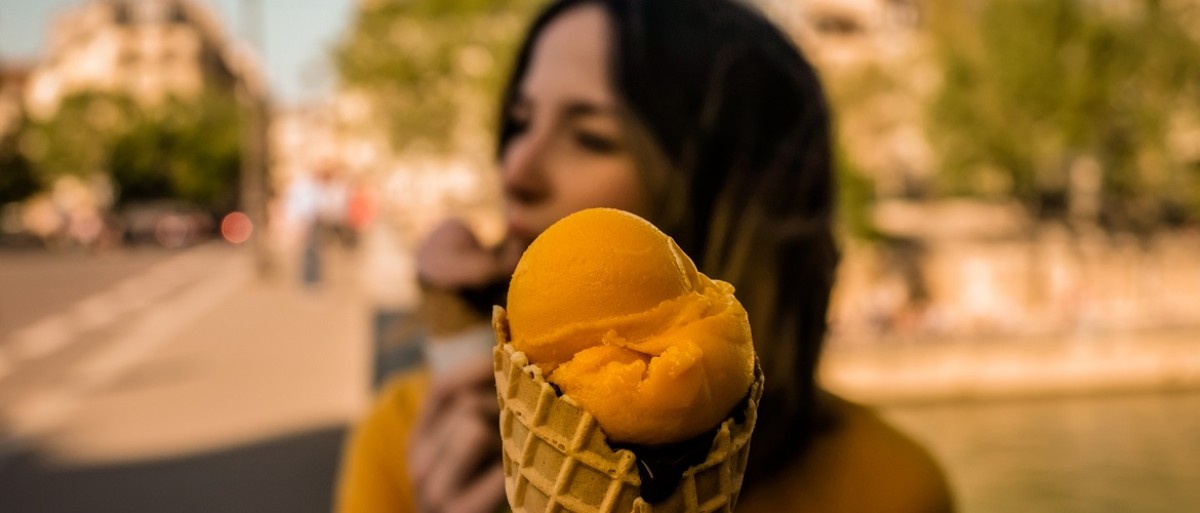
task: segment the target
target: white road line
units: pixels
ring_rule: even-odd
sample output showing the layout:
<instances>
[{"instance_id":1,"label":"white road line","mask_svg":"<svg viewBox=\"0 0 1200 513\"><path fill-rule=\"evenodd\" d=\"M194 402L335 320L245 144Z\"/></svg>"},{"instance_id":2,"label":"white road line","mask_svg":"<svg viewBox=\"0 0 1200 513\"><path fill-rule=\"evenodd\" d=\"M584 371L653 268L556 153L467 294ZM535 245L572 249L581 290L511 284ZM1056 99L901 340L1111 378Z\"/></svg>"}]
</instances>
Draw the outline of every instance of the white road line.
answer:
<instances>
[{"instance_id":1,"label":"white road line","mask_svg":"<svg viewBox=\"0 0 1200 513\"><path fill-rule=\"evenodd\" d=\"M154 265L145 271L81 300L59 313L49 315L12 334L8 366L14 367L21 362L45 357L74 343L82 333L97 330L115 323L125 315L147 308L203 271L209 265L210 255L221 244L209 244L194 248ZM0 380L5 376L6 372L0 372Z\"/></svg>"},{"instance_id":2,"label":"white road line","mask_svg":"<svg viewBox=\"0 0 1200 513\"><path fill-rule=\"evenodd\" d=\"M64 387L55 389L38 391L31 394L7 412L6 419L12 423L9 430L5 434L10 438L21 440L27 440L38 434L45 433L51 430L72 412L76 405L78 394L73 387Z\"/></svg>"},{"instance_id":3,"label":"white road line","mask_svg":"<svg viewBox=\"0 0 1200 513\"><path fill-rule=\"evenodd\" d=\"M67 345L74 337L74 331L67 319L62 314L43 319L15 334L11 343L13 354L18 360L27 360L41 358Z\"/></svg>"},{"instance_id":4,"label":"white road line","mask_svg":"<svg viewBox=\"0 0 1200 513\"><path fill-rule=\"evenodd\" d=\"M229 258L211 267L210 277L193 286L184 293L156 305L101 353L83 362L69 374L59 386L32 394L13 406L7 413L8 427L12 436L22 439L38 436L56 428L95 392L146 360L161 346L182 330L188 328L202 316L244 284L252 274L248 257Z\"/></svg>"},{"instance_id":5,"label":"white road line","mask_svg":"<svg viewBox=\"0 0 1200 513\"><path fill-rule=\"evenodd\" d=\"M70 316L74 321L75 328L81 332L91 331L102 327L110 323L115 319L126 313L128 303L117 300L110 291L92 296L70 310Z\"/></svg>"}]
</instances>

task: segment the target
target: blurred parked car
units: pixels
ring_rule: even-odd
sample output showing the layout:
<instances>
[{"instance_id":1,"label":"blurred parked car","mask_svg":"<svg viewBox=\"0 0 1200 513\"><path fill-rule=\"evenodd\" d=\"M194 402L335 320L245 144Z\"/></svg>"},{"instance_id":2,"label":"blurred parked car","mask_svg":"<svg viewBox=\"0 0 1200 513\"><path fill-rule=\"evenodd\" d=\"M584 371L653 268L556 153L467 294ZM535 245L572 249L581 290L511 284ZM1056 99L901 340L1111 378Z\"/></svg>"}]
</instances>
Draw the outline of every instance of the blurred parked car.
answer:
<instances>
[{"instance_id":1,"label":"blurred parked car","mask_svg":"<svg viewBox=\"0 0 1200 513\"><path fill-rule=\"evenodd\" d=\"M27 229L23 217L21 204L17 202L12 202L0 206L0 248L33 248L43 246L42 240L38 236Z\"/></svg>"},{"instance_id":2,"label":"blurred parked car","mask_svg":"<svg viewBox=\"0 0 1200 513\"><path fill-rule=\"evenodd\" d=\"M124 238L127 243L138 244L154 243L169 248L176 248L190 245L214 236L214 223L210 214L205 210L183 202L172 200L161 200L128 205L120 211L119 219L123 228Z\"/></svg>"}]
</instances>

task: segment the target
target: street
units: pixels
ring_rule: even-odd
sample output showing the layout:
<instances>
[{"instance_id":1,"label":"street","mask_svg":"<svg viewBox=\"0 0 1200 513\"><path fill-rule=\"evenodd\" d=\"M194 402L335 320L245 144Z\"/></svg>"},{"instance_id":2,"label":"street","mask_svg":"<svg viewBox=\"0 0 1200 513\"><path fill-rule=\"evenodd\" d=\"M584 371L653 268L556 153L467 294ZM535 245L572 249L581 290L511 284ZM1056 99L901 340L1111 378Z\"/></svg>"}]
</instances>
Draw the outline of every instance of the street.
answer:
<instances>
[{"instance_id":1,"label":"street","mask_svg":"<svg viewBox=\"0 0 1200 513\"><path fill-rule=\"evenodd\" d=\"M0 254L0 511L30 512L107 511L328 511L339 449L348 425L366 403L369 358L366 308L351 269L353 254L334 254L328 279L314 290L302 289L287 266L268 280L254 275L249 250L212 241L186 250L135 249L106 255L31 253Z\"/></svg>"}]
</instances>

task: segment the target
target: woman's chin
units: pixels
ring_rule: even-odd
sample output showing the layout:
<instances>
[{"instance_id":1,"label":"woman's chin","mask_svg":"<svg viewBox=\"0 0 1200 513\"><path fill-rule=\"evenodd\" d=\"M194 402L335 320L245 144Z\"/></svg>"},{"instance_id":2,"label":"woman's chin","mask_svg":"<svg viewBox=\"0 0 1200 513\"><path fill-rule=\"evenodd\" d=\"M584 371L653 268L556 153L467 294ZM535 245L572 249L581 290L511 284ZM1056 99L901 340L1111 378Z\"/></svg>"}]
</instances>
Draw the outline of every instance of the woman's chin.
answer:
<instances>
[{"instance_id":1,"label":"woman's chin","mask_svg":"<svg viewBox=\"0 0 1200 513\"><path fill-rule=\"evenodd\" d=\"M523 246L528 246L537 236L541 230L533 227L532 223L528 223L509 216L507 227L507 237L512 240L518 241Z\"/></svg>"}]
</instances>

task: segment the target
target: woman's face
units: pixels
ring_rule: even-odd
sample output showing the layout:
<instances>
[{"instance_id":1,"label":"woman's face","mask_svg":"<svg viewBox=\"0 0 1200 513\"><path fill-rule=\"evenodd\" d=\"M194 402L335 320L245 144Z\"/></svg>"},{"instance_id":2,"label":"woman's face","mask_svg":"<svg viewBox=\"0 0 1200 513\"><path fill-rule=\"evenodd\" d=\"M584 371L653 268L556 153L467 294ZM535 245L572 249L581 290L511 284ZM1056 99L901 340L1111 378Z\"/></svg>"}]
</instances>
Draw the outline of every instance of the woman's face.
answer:
<instances>
[{"instance_id":1,"label":"woman's face","mask_svg":"<svg viewBox=\"0 0 1200 513\"><path fill-rule=\"evenodd\" d=\"M527 243L560 218L579 210L592 207L613 207L645 215L644 191L619 120L617 97L612 89L609 69L610 31L608 15L599 6L585 5L565 11L544 27L533 48L528 68L517 86L516 98L506 113L515 129L501 155L502 181L506 198L506 214L510 236Z\"/></svg>"}]
</instances>

